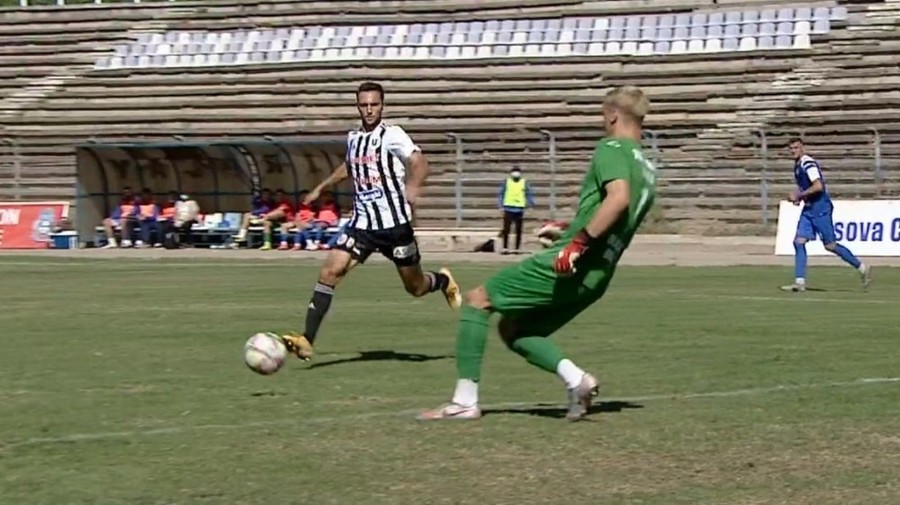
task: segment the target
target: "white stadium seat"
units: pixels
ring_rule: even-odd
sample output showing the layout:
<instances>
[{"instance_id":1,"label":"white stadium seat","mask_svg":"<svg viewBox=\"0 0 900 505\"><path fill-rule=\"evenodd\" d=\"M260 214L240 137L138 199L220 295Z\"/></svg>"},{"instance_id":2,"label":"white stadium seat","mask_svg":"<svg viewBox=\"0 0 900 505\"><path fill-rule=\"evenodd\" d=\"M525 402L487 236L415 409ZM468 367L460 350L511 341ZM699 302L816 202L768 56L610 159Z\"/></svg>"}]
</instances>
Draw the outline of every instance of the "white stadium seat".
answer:
<instances>
[{"instance_id":1,"label":"white stadium seat","mask_svg":"<svg viewBox=\"0 0 900 505\"><path fill-rule=\"evenodd\" d=\"M782 7L772 8L702 12L637 16L589 16L548 19L498 19L482 21L368 25L314 26L223 31L177 31L137 34L133 42L116 46L96 61L95 68L102 70L120 67L282 63L307 60L424 59L431 57L458 59L501 57L553 57L589 54L598 56L623 54L636 55L791 49L807 49L811 47L810 35L830 32L830 20L846 20L848 13L845 7Z\"/></svg>"}]
</instances>

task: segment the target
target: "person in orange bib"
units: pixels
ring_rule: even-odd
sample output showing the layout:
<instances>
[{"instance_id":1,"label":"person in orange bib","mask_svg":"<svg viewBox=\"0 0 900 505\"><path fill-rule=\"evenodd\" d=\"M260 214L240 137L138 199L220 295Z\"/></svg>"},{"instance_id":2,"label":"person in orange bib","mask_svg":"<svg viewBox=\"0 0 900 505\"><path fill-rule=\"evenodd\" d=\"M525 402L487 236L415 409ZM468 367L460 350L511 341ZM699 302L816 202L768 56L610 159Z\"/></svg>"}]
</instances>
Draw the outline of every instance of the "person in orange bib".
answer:
<instances>
[{"instance_id":1,"label":"person in orange bib","mask_svg":"<svg viewBox=\"0 0 900 505\"><path fill-rule=\"evenodd\" d=\"M288 238L289 230L293 229L296 234L294 242L293 250L300 250L304 247L308 246L307 233L315 218L315 211L314 206L304 202L309 192L308 190L302 190L299 194L299 203L293 223L285 223L282 229L282 241L279 249L284 250L288 249Z\"/></svg>"},{"instance_id":2,"label":"person in orange bib","mask_svg":"<svg viewBox=\"0 0 900 505\"><path fill-rule=\"evenodd\" d=\"M110 216L106 219L103 222L107 239L107 243L103 248L115 248L119 245L115 238L114 231L117 226L121 230L122 247L127 248L132 247L131 234L138 212L137 205L137 201L130 187L126 186L122 190L121 198L119 203L113 210Z\"/></svg>"},{"instance_id":3,"label":"person in orange bib","mask_svg":"<svg viewBox=\"0 0 900 505\"><path fill-rule=\"evenodd\" d=\"M264 243L260 250L272 250L272 230L275 225L279 226L284 223L293 221L295 214L295 203L286 194L282 189L276 190L275 208L268 213L264 219Z\"/></svg>"},{"instance_id":4,"label":"person in orange bib","mask_svg":"<svg viewBox=\"0 0 900 505\"><path fill-rule=\"evenodd\" d=\"M155 202L152 190L148 188L143 188L141 197L137 204L138 212L138 221L140 228L141 239L136 244L137 247L150 247L152 239L152 247L160 247L161 243L158 222L160 211L159 207Z\"/></svg>"},{"instance_id":5,"label":"person in orange bib","mask_svg":"<svg viewBox=\"0 0 900 505\"><path fill-rule=\"evenodd\" d=\"M317 206L317 211L312 226L313 238L310 249L328 248L327 244L323 245L323 240L325 232L328 228L336 226L340 222L341 212L339 207L332 192L328 191L322 193Z\"/></svg>"}]
</instances>

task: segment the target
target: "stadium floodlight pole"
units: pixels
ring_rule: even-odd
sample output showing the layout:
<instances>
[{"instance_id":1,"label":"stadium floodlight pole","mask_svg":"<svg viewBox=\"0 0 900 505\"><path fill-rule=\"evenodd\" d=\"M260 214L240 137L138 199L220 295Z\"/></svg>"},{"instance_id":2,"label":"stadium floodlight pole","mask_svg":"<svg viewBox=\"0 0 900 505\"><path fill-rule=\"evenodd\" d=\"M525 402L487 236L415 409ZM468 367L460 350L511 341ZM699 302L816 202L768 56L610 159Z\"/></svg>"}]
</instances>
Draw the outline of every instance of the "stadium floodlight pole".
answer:
<instances>
[{"instance_id":1,"label":"stadium floodlight pole","mask_svg":"<svg viewBox=\"0 0 900 505\"><path fill-rule=\"evenodd\" d=\"M538 132L548 140L548 151L550 174L550 193L549 197L550 219L555 221L557 208L556 204L557 200L557 153L556 138L553 133L546 129L542 129Z\"/></svg>"},{"instance_id":2,"label":"stadium floodlight pole","mask_svg":"<svg viewBox=\"0 0 900 505\"><path fill-rule=\"evenodd\" d=\"M768 227L768 150L766 133L763 129L759 129L758 132L760 139L760 154L762 163L761 180L762 219L764 227Z\"/></svg>"},{"instance_id":3,"label":"stadium floodlight pole","mask_svg":"<svg viewBox=\"0 0 900 505\"><path fill-rule=\"evenodd\" d=\"M874 150L873 154L874 162L874 178L876 186L876 195L880 196L883 179L881 148L881 136L879 131L874 127L870 127L867 129L873 133L873 146Z\"/></svg>"},{"instance_id":4,"label":"stadium floodlight pole","mask_svg":"<svg viewBox=\"0 0 900 505\"><path fill-rule=\"evenodd\" d=\"M455 192L456 222L456 227L461 227L462 223L462 188L463 166L463 153L462 140L456 133L448 132L446 136L454 141L456 150L456 169Z\"/></svg>"}]
</instances>

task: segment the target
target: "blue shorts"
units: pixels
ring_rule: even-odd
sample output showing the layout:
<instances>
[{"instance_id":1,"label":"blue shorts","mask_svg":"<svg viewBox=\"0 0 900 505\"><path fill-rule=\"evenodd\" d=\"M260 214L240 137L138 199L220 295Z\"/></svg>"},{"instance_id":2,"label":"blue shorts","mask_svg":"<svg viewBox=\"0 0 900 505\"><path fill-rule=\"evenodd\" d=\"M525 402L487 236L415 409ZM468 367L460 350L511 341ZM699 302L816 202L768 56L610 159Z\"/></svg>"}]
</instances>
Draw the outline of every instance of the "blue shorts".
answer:
<instances>
[{"instance_id":1,"label":"blue shorts","mask_svg":"<svg viewBox=\"0 0 900 505\"><path fill-rule=\"evenodd\" d=\"M804 238L811 241L815 239L817 234L821 239L824 244L836 243L836 238L832 215L830 212L825 214L813 215L802 212L799 220L796 235L797 238Z\"/></svg>"}]
</instances>

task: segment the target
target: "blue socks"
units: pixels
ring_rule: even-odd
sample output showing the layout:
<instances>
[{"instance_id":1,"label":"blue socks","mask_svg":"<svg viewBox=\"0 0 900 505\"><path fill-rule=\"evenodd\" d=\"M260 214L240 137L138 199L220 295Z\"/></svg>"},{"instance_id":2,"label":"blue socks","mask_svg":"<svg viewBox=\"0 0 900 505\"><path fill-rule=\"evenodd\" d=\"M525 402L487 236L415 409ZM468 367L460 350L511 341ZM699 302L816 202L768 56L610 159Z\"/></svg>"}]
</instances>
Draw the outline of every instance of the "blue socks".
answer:
<instances>
[{"instance_id":1,"label":"blue socks","mask_svg":"<svg viewBox=\"0 0 900 505\"><path fill-rule=\"evenodd\" d=\"M804 279L806 276L807 262L807 253L805 244L794 243L795 253L795 279ZM837 243L833 253L839 257L854 268L859 269L862 263L847 247Z\"/></svg>"},{"instance_id":2,"label":"blue socks","mask_svg":"<svg viewBox=\"0 0 900 505\"><path fill-rule=\"evenodd\" d=\"M857 269L859 269L861 262L849 249L842 245L838 244L833 252L847 263Z\"/></svg>"},{"instance_id":3,"label":"blue socks","mask_svg":"<svg viewBox=\"0 0 900 505\"><path fill-rule=\"evenodd\" d=\"M794 243L795 253L795 279L805 279L807 266L807 252L805 243L802 244Z\"/></svg>"}]
</instances>

